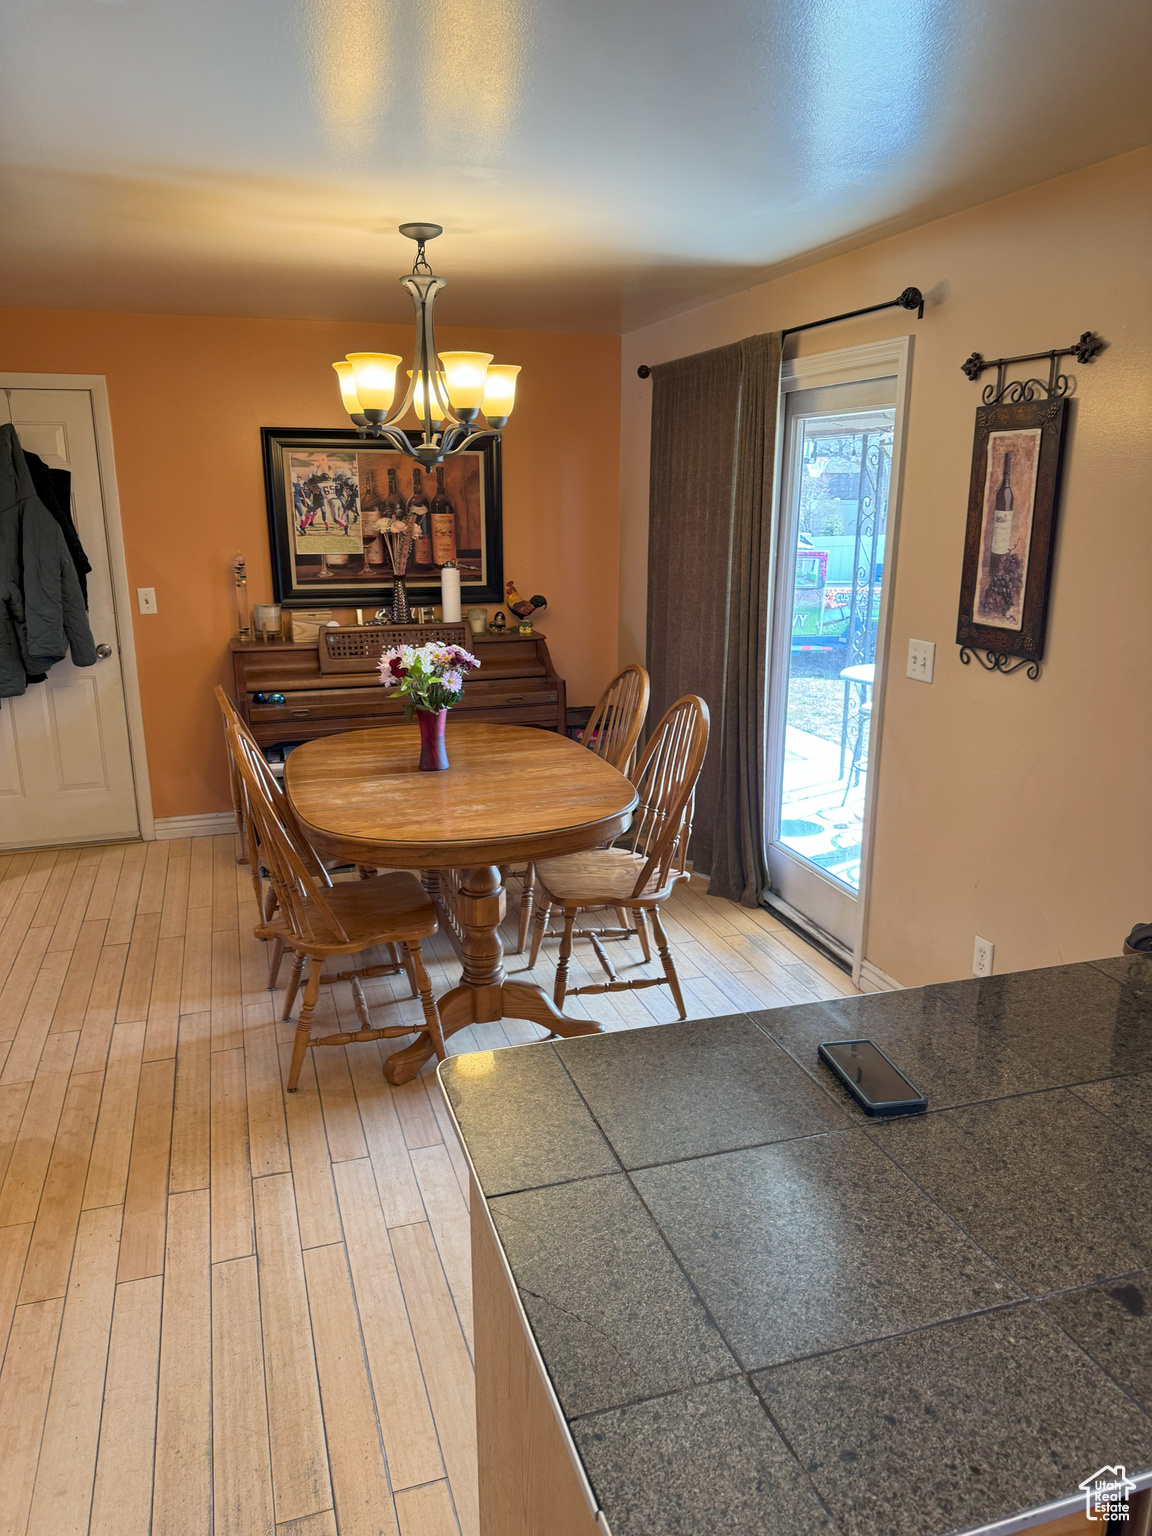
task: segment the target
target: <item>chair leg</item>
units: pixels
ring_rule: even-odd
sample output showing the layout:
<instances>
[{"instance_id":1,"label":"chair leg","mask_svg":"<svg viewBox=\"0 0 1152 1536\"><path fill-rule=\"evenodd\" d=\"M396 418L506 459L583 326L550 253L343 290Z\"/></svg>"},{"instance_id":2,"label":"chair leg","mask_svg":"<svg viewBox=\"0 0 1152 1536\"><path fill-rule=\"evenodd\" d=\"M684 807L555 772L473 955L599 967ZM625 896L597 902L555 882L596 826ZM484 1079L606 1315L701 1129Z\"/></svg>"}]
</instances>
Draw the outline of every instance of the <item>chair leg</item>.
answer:
<instances>
[{"instance_id":1,"label":"chair leg","mask_svg":"<svg viewBox=\"0 0 1152 1536\"><path fill-rule=\"evenodd\" d=\"M438 1009L433 995L431 982L423 962L420 941L406 941L406 948L422 1005L426 1026L439 1060L445 1060L446 1050Z\"/></svg>"},{"instance_id":2,"label":"chair leg","mask_svg":"<svg viewBox=\"0 0 1152 1536\"><path fill-rule=\"evenodd\" d=\"M567 990L569 962L573 947L573 929L577 914L577 909L564 908L564 925L556 972L553 1001L557 1009L562 1009Z\"/></svg>"},{"instance_id":3,"label":"chair leg","mask_svg":"<svg viewBox=\"0 0 1152 1536\"><path fill-rule=\"evenodd\" d=\"M411 987L411 997L415 998L420 995L418 973L413 956L409 948L405 945L403 957L403 966Z\"/></svg>"},{"instance_id":4,"label":"chair leg","mask_svg":"<svg viewBox=\"0 0 1152 1536\"><path fill-rule=\"evenodd\" d=\"M300 1016L295 1036L287 1086L289 1092L296 1091L305 1053L308 1047L312 1017L319 990L323 960L314 956L310 963L308 980L304 992Z\"/></svg>"},{"instance_id":5,"label":"chair leg","mask_svg":"<svg viewBox=\"0 0 1152 1536\"><path fill-rule=\"evenodd\" d=\"M536 881L535 865L529 862L524 873L520 900L518 938L515 953L522 953L528 941L529 931L532 922Z\"/></svg>"},{"instance_id":6,"label":"chair leg","mask_svg":"<svg viewBox=\"0 0 1152 1536\"><path fill-rule=\"evenodd\" d=\"M281 1017L285 1021L290 1020L292 1008L299 990L305 956L301 953L294 953L285 999L284 1006ZM320 971L317 967L317 977Z\"/></svg>"},{"instance_id":7,"label":"chair leg","mask_svg":"<svg viewBox=\"0 0 1152 1536\"><path fill-rule=\"evenodd\" d=\"M546 931L551 910L551 902L546 893L542 890L536 895L533 934L528 969L535 967Z\"/></svg>"},{"instance_id":8,"label":"chair leg","mask_svg":"<svg viewBox=\"0 0 1152 1536\"><path fill-rule=\"evenodd\" d=\"M644 909L637 908L633 910L633 915L637 932L642 948L644 963L650 963L652 958L650 941Z\"/></svg>"},{"instance_id":9,"label":"chair leg","mask_svg":"<svg viewBox=\"0 0 1152 1536\"><path fill-rule=\"evenodd\" d=\"M283 938L277 937L272 940L269 955L269 969L267 986L269 990L274 990L277 984L279 972L284 950Z\"/></svg>"},{"instance_id":10,"label":"chair leg","mask_svg":"<svg viewBox=\"0 0 1152 1536\"><path fill-rule=\"evenodd\" d=\"M651 922L665 977L677 1006L681 1020L686 1019L687 1013L677 975L665 932L660 917L658 908L652 907L649 912L649 918Z\"/></svg>"}]
</instances>

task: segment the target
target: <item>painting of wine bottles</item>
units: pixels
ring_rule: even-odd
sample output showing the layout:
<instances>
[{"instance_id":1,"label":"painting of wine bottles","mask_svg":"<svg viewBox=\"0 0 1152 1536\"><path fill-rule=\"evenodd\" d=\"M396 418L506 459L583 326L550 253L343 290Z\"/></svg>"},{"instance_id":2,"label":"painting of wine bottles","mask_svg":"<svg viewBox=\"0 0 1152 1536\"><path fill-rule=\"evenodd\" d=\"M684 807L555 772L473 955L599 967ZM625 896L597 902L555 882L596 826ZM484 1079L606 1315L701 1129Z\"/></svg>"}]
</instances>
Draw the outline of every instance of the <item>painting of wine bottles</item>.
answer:
<instances>
[{"instance_id":1,"label":"painting of wine bottles","mask_svg":"<svg viewBox=\"0 0 1152 1536\"><path fill-rule=\"evenodd\" d=\"M980 550L974 611L975 622L1018 631L1022 626L1025 580L1029 564L1040 437L1040 429L1028 428L989 432Z\"/></svg>"},{"instance_id":2,"label":"painting of wine bottles","mask_svg":"<svg viewBox=\"0 0 1152 1536\"><path fill-rule=\"evenodd\" d=\"M389 445L345 430L268 430L262 432L275 596L284 605L381 607L391 598L394 563L388 542L390 529L407 528L405 580L411 602L434 604L440 601L440 572L450 562L460 570L463 603L503 601L503 577L499 443L490 442L431 467L423 465Z\"/></svg>"},{"instance_id":3,"label":"painting of wine bottles","mask_svg":"<svg viewBox=\"0 0 1152 1536\"><path fill-rule=\"evenodd\" d=\"M1060 469L1068 400L1062 398L995 404L978 409L971 478L957 636L958 645L1039 661L1043 652L1051 572Z\"/></svg>"}]
</instances>

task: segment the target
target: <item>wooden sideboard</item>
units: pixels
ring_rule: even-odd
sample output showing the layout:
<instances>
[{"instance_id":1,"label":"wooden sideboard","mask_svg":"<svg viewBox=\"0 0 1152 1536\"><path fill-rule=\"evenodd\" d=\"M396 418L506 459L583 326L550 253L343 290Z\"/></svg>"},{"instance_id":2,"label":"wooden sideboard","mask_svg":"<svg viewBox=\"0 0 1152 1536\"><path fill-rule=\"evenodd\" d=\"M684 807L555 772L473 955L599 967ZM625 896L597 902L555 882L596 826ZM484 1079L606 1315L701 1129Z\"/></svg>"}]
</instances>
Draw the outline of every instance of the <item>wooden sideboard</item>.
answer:
<instances>
[{"instance_id":1,"label":"wooden sideboard","mask_svg":"<svg viewBox=\"0 0 1152 1536\"><path fill-rule=\"evenodd\" d=\"M362 728L405 723L401 700L380 685L375 673L320 673L317 643L232 641L236 704L260 745L264 747ZM564 732L566 723L565 683L554 670L542 632L525 636L515 633L473 637L470 643L482 666L468 679L463 698L455 711L457 718L536 726ZM255 702L255 694L282 694L285 703Z\"/></svg>"}]
</instances>

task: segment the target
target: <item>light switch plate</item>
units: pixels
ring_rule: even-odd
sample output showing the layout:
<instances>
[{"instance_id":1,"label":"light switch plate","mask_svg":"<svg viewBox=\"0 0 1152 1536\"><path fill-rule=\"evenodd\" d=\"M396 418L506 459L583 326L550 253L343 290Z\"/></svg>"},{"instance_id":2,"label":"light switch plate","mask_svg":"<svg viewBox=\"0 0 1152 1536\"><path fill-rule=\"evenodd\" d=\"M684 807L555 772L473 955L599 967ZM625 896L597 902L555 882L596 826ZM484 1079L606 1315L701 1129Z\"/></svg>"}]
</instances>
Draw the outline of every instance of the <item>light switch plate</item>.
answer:
<instances>
[{"instance_id":1,"label":"light switch plate","mask_svg":"<svg viewBox=\"0 0 1152 1536\"><path fill-rule=\"evenodd\" d=\"M908 646L907 676L912 679L927 683L933 682L935 651L935 643L910 638Z\"/></svg>"},{"instance_id":2,"label":"light switch plate","mask_svg":"<svg viewBox=\"0 0 1152 1536\"><path fill-rule=\"evenodd\" d=\"M155 588L137 588L138 609L141 615L153 615L157 613L157 604Z\"/></svg>"}]
</instances>

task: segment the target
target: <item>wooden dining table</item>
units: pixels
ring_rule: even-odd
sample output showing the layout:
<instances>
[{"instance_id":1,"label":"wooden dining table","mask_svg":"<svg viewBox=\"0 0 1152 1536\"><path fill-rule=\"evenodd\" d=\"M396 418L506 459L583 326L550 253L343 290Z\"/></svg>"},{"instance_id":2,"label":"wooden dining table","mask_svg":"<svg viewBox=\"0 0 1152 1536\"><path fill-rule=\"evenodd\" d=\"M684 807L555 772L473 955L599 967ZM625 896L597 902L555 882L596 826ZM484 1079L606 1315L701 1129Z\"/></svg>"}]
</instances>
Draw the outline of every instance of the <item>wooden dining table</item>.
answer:
<instances>
[{"instance_id":1,"label":"wooden dining table","mask_svg":"<svg viewBox=\"0 0 1152 1536\"><path fill-rule=\"evenodd\" d=\"M451 720L445 732L449 769L419 771L420 739L418 727L359 730L305 742L289 754L285 767L285 792L302 829L320 854L352 864L418 870L462 964L461 982L437 1001L445 1037L469 1025L509 1017L526 1019L562 1036L598 1033L599 1024L565 1016L537 983L507 978L499 929L507 908L502 868L604 846L626 829L637 798L627 777L575 741L543 729ZM384 1072L391 1083L408 1082L435 1052L429 1035L421 1031L416 1041L387 1058ZM441 888L444 871L455 871L452 900Z\"/></svg>"}]
</instances>

